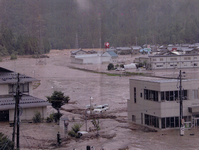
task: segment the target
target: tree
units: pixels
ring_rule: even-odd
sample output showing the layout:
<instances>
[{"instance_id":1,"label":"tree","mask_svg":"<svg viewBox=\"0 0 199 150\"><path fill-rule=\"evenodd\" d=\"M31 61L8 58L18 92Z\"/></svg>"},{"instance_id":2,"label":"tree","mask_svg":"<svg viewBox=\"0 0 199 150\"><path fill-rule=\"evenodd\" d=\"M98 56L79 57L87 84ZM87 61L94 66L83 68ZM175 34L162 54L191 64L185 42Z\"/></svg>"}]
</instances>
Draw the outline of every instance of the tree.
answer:
<instances>
[{"instance_id":1,"label":"tree","mask_svg":"<svg viewBox=\"0 0 199 150\"><path fill-rule=\"evenodd\" d=\"M0 131L0 145L1 149L8 150L15 148L14 147L14 143L2 133Z\"/></svg>"},{"instance_id":2,"label":"tree","mask_svg":"<svg viewBox=\"0 0 199 150\"><path fill-rule=\"evenodd\" d=\"M65 94L60 91L54 91L52 95L53 96L47 96L47 101L52 104L52 107L56 109L58 113L57 117L58 123L59 125L60 115L60 110L61 106L62 106L67 103L68 103L70 99L69 96L65 96L63 95Z\"/></svg>"},{"instance_id":3,"label":"tree","mask_svg":"<svg viewBox=\"0 0 199 150\"><path fill-rule=\"evenodd\" d=\"M93 125L97 131L97 137L99 135L98 132L100 129L99 122L99 118L96 120L95 118L91 121Z\"/></svg>"},{"instance_id":4,"label":"tree","mask_svg":"<svg viewBox=\"0 0 199 150\"><path fill-rule=\"evenodd\" d=\"M108 70L114 70L114 66L111 62L108 66Z\"/></svg>"}]
</instances>

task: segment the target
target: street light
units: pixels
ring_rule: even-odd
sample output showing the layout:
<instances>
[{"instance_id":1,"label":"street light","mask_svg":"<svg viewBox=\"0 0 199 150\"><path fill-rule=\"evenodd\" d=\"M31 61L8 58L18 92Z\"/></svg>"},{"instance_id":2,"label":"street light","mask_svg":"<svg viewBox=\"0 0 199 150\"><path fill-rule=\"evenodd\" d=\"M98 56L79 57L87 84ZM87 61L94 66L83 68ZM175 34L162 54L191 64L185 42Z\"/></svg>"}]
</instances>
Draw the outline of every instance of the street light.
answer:
<instances>
[{"instance_id":1,"label":"street light","mask_svg":"<svg viewBox=\"0 0 199 150\"><path fill-rule=\"evenodd\" d=\"M93 99L93 97L90 97L90 115L91 113L91 102Z\"/></svg>"}]
</instances>

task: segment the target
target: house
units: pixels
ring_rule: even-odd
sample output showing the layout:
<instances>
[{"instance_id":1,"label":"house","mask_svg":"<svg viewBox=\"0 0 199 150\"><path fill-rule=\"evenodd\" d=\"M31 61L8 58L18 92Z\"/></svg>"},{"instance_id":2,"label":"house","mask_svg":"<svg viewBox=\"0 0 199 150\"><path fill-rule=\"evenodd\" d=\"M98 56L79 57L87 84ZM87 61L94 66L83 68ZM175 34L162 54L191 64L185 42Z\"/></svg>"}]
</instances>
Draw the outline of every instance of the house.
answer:
<instances>
[{"instance_id":1,"label":"house","mask_svg":"<svg viewBox=\"0 0 199 150\"><path fill-rule=\"evenodd\" d=\"M32 96L33 92L33 83L39 81L37 79L23 75L19 75L19 80L20 78L19 85L21 94L22 92L21 98L19 104L21 116L20 115L20 120L23 121L27 121L32 120L33 117L36 111L40 113L42 118L46 118L47 117L46 110L48 105L50 105L48 102L39 98ZM0 67L0 121L8 121L12 122L14 120L15 100L14 96L16 95L17 79L17 74L14 72L10 70Z\"/></svg>"},{"instance_id":2,"label":"house","mask_svg":"<svg viewBox=\"0 0 199 150\"><path fill-rule=\"evenodd\" d=\"M133 122L139 124L153 127L161 129L170 128L179 128L179 117L180 113L179 94L180 96L179 89L179 79L170 79L168 78L135 76L129 80L130 88L130 98L127 103L128 119L129 122ZM193 119L197 123L199 112L199 96L198 98L199 90L199 80L195 79L182 79L182 85L183 93L182 91L183 106L182 111L183 109L183 117L186 123L193 123Z\"/></svg>"},{"instance_id":3,"label":"house","mask_svg":"<svg viewBox=\"0 0 199 150\"><path fill-rule=\"evenodd\" d=\"M141 49L142 49L141 46L134 46L130 47L132 48L132 55L136 55L139 54Z\"/></svg>"},{"instance_id":4,"label":"house","mask_svg":"<svg viewBox=\"0 0 199 150\"><path fill-rule=\"evenodd\" d=\"M117 61L118 55L113 51L107 51L101 55L103 56L101 57L109 57L110 59L110 63L117 63Z\"/></svg>"},{"instance_id":5,"label":"house","mask_svg":"<svg viewBox=\"0 0 199 150\"><path fill-rule=\"evenodd\" d=\"M81 55L89 53L88 52L81 49L75 51L71 51L71 55Z\"/></svg>"},{"instance_id":6,"label":"house","mask_svg":"<svg viewBox=\"0 0 199 150\"><path fill-rule=\"evenodd\" d=\"M116 50L117 54L123 55L127 55L132 53L132 48L130 47L117 47Z\"/></svg>"}]
</instances>

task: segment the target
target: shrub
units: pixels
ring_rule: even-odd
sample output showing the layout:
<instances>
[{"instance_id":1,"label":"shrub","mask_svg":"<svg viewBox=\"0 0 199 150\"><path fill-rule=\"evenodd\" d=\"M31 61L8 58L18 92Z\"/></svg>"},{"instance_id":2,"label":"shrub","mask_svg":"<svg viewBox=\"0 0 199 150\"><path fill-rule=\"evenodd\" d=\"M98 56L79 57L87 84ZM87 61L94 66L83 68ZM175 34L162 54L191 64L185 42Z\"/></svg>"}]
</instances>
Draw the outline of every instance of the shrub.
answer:
<instances>
[{"instance_id":1,"label":"shrub","mask_svg":"<svg viewBox=\"0 0 199 150\"><path fill-rule=\"evenodd\" d=\"M13 53L12 52L10 59L11 60L17 59L17 55Z\"/></svg>"},{"instance_id":2,"label":"shrub","mask_svg":"<svg viewBox=\"0 0 199 150\"><path fill-rule=\"evenodd\" d=\"M124 64L120 64L120 68L124 68Z\"/></svg>"},{"instance_id":3,"label":"shrub","mask_svg":"<svg viewBox=\"0 0 199 150\"><path fill-rule=\"evenodd\" d=\"M0 131L0 148L4 150L10 150L14 148L14 143L6 136L2 133Z\"/></svg>"},{"instance_id":4,"label":"shrub","mask_svg":"<svg viewBox=\"0 0 199 150\"><path fill-rule=\"evenodd\" d=\"M80 128L82 127L82 124L75 123L77 124L74 124L72 128L68 133L69 136L73 137L80 138L78 134L77 134L79 130L80 132Z\"/></svg>"},{"instance_id":5,"label":"shrub","mask_svg":"<svg viewBox=\"0 0 199 150\"><path fill-rule=\"evenodd\" d=\"M35 112L35 113L32 119L34 123L41 123L42 120L40 112Z\"/></svg>"},{"instance_id":6,"label":"shrub","mask_svg":"<svg viewBox=\"0 0 199 150\"><path fill-rule=\"evenodd\" d=\"M114 70L114 66L111 62L108 66L108 70Z\"/></svg>"}]
</instances>

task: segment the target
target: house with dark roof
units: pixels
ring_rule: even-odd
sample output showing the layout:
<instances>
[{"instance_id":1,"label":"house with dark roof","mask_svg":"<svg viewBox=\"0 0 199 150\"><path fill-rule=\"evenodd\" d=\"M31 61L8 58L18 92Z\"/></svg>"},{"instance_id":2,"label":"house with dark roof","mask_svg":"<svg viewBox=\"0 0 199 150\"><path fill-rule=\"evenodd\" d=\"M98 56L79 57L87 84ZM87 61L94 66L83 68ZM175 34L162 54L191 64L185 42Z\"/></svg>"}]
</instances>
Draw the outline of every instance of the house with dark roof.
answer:
<instances>
[{"instance_id":1,"label":"house with dark roof","mask_svg":"<svg viewBox=\"0 0 199 150\"><path fill-rule=\"evenodd\" d=\"M39 82L39 80L28 76L23 75L19 75L19 88L21 93L21 97L19 102L20 112L21 113L20 120L23 121L28 121L32 120L33 116L34 116L35 112L40 112L41 116L44 120L47 116L46 110L48 105L51 105L45 100L43 100L39 98L32 96L33 92L33 83L35 82ZM7 69L0 67L0 121L7 121L12 122L14 119L15 102L15 98L17 86L17 73Z\"/></svg>"},{"instance_id":2,"label":"house with dark roof","mask_svg":"<svg viewBox=\"0 0 199 150\"><path fill-rule=\"evenodd\" d=\"M73 51L71 51L71 55L79 55L88 54L88 52L84 50L80 49L79 50Z\"/></svg>"}]
</instances>

